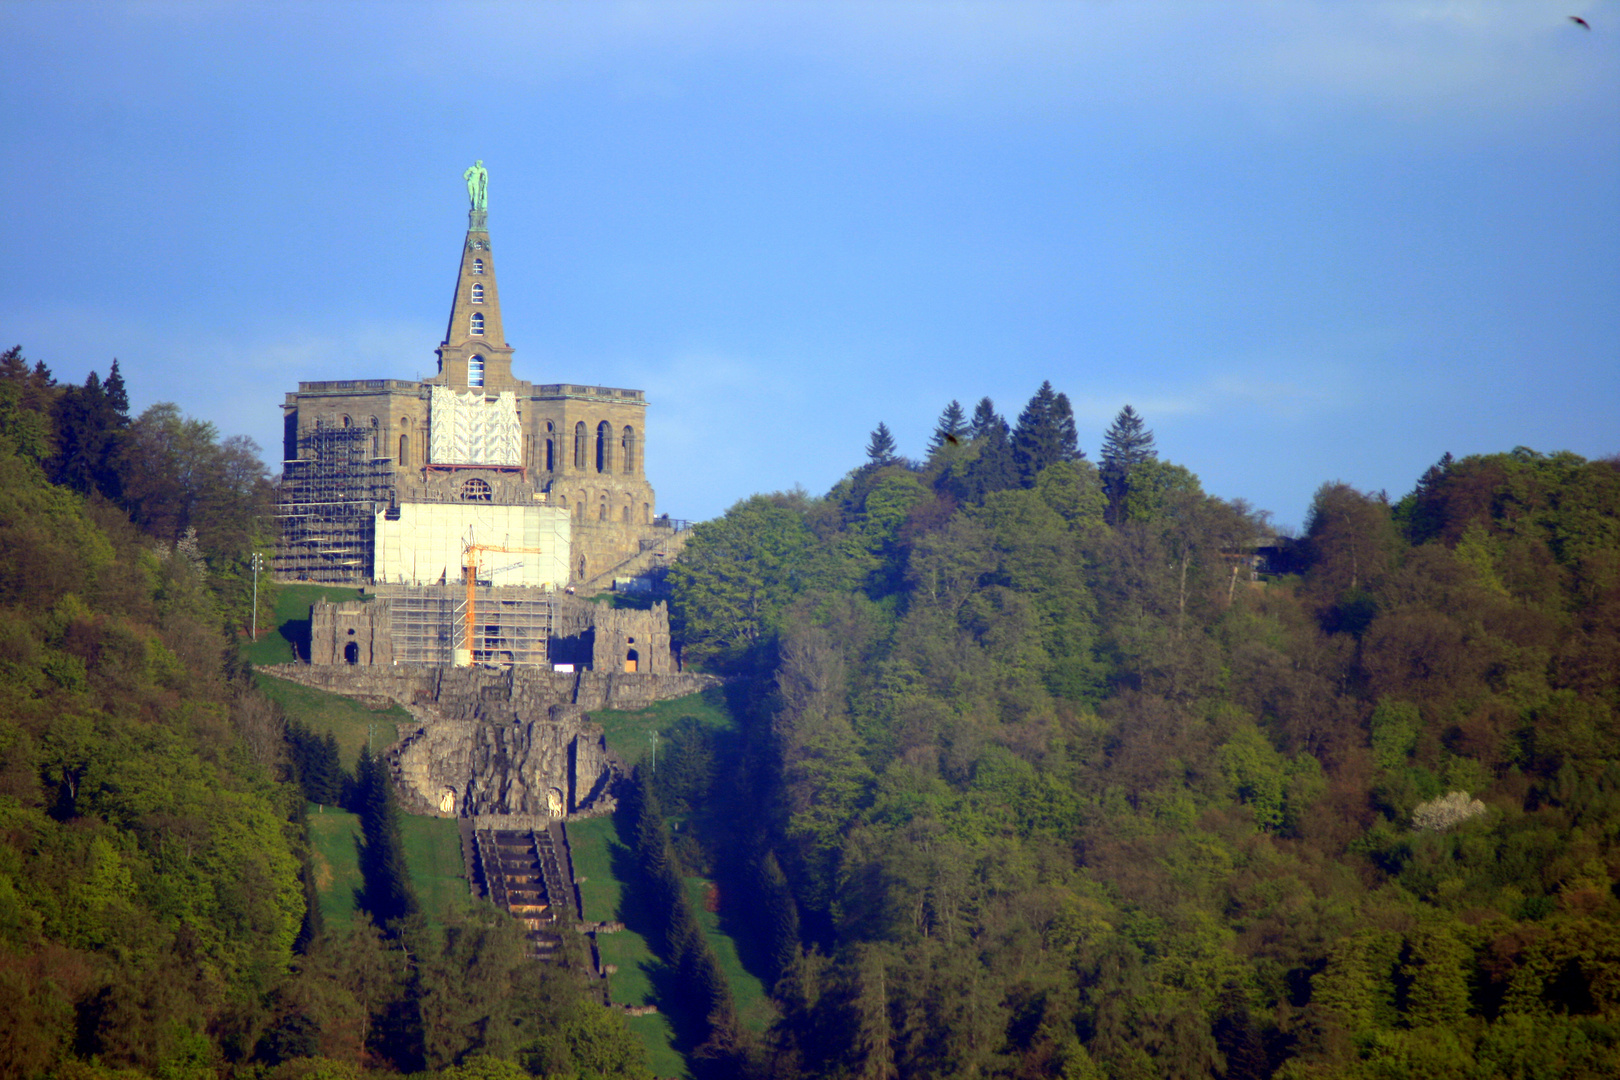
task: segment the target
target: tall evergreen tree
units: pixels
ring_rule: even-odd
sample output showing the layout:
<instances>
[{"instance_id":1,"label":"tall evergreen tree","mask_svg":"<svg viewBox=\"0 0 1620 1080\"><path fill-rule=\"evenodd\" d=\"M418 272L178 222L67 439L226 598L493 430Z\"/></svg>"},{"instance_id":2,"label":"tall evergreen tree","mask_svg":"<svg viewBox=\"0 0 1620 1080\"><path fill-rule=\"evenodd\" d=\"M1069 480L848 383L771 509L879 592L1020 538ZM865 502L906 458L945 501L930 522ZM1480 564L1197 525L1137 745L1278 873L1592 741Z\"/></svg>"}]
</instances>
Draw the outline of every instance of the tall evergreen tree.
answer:
<instances>
[{"instance_id":1,"label":"tall evergreen tree","mask_svg":"<svg viewBox=\"0 0 1620 1080\"><path fill-rule=\"evenodd\" d=\"M975 439L985 436L995 427L1006 428L1005 421L995 410L992 399L987 396L978 401L968 429L969 436Z\"/></svg>"},{"instance_id":2,"label":"tall evergreen tree","mask_svg":"<svg viewBox=\"0 0 1620 1080\"><path fill-rule=\"evenodd\" d=\"M387 763L372 756L368 748L362 748L356 771L358 813L361 819L362 839L360 866L363 881L362 904L380 927L386 928L397 921L417 912L418 905L409 877Z\"/></svg>"},{"instance_id":3,"label":"tall evergreen tree","mask_svg":"<svg viewBox=\"0 0 1620 1080\"><path fill-rule=\"evenodd\" d=\"M977 406L970 430L979 453L966 470L965 479L965 494L971 501L981 502L988 493L1014 487L1019 482L1008 426L1003 418L995 412L990 398L986 397Z\"/></svg>"},{"instance_id":4,"label":"tall evergreen tree","mask_svg":"<svg viewBox=\"0 0 1620 1080\"><path fill-rule=\"evenodd\" d=\"M1121 509L1130 490L1130 474L1136 466L1157 458L1153 432L1146 428L1143 418L1127 403L1104 435L1101 451L1101 474L1105 492L1109 502L1108 513L1110 522L1117 524Z\"/></svg>"},{"instance_id":5,"label":"tall evergreen tree","mask_svg":"<svg viewBox=\"0 0 1620 1080\"><path fill-rule=\"evenodd\" d=\"M1012 448L1020 482L1026 487L1032 487L1041 470L1058 461L1072 461L1080 458L1072 409L1066 395L1054 391L1049 381L1044 382L1026 406L1012 435Z\"/></svg>"},{"instance_id":6,"label":"tall evergreen tree","mask_svg":"<svg viewBox=\"0 0 1620 1080\"><path fill-rule=\"evenodd\" d=\"M955 443L968 433L965 415L959 402L953 399L943 410L929 444L929 454L937 452L948 443Z\"/></svg>"},{"instance_id":7,"label":"tall evergreen tree","mask_svg":"<svg viewBox=\"0 0 1620 1080\"><path fill-rule=\"evenodd\" d=\"M127 395L115 361L107 384L92 370L82 387L68 386L60 394L53 409L57 436L57 454L51 466L52 479L85 493L96 491L115 500L120 496L119 455L129 423Z\"/></svg>"},{"instance_id":8,"label":"tall evergreen tree","mask_svg":"<svg viewBox=\"0 0 1620 1080\"><path fill-rule=\"evenodd\" d=\"M871 434L866 451L870 465L882 466L894 463L898 457L895 453L896 445L891 433L884 422L880 421L879 425Z\"/></svg>"}]
</instances>

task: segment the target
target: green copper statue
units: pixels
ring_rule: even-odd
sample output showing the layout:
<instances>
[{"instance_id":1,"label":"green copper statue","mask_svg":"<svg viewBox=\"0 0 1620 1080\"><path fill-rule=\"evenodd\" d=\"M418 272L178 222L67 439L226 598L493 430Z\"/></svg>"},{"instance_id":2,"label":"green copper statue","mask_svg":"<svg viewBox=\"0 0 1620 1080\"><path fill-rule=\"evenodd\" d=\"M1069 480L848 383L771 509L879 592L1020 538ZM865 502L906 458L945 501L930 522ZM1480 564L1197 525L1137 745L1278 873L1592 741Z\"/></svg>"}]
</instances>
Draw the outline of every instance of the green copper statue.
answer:
<instances>
[{"instance_id":1,"label":"green copper statue","mask_svg":"<svg viewBox=\"0 0 1620 1080\"><path fill-rule=\"evenodd\" d=\"M471 202L471 208L475 210L487 210L487 171L484 167L481 158L463 174Z\"/></svg>"}]
</instances>

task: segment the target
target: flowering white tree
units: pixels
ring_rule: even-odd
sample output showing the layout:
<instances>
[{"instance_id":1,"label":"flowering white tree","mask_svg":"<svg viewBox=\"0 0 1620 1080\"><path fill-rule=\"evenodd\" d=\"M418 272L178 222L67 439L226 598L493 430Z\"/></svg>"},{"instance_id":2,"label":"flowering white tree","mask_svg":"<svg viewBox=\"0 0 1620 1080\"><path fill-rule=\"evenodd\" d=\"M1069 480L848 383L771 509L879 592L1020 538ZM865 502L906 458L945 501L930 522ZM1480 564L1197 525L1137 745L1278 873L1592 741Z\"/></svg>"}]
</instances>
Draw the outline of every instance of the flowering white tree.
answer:
<instances>
[{"instance_id":1,"label":"flowering white tree","mask_svg":"<svg viewBox=\"0 0 1620 1080\"><path fill-rule=\"evenodd\" d=\"M1419 804L1413 811L1412 822L1414 830L1441 832L1486 813L1487 807L1480 800L1471 798L1465 791L1454 791L1442 797Z\"/></svg>"}]
</instances>

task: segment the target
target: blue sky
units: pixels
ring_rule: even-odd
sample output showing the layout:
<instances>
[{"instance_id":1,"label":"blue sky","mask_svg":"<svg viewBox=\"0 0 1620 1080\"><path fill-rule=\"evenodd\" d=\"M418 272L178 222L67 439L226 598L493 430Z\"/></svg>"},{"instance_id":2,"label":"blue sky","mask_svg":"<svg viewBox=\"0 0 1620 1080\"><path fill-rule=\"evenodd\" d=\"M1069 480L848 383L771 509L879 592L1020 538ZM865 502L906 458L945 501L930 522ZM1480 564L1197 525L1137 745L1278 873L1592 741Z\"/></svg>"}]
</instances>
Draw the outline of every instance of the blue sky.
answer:
<instances>
[{"instance_id":1,"label":"blue sky","mask_svg":"<svg viewBox=\"0 0 1620 1080\"><path fill-rule=\"evenodd\" d=\"M0 337L73 381L119 357L137 409L162 399L259 443L278 468L281 396L303 379L427 376L435 370L466 221L462 171L477 156L490 168L490 217L506 328L519 377L643 388L649 395L647 466L664 511L704 519L750 493L800 486L819 494L860 461L869 431L885 420L905 453L919 455L943 405L991 396L1011 421L1044 378L1071 397L1087 454L1122 404L1144 413L1164 457L1190 467L1213 495L1245 498L1296 527L1324 480L1402 495L1440 454L1569 449L1594 458L1620 449L1620 2L1009 3L17 3L0 1L0 115L8 150L0 164Z\"/></svg>"}]
</instances>

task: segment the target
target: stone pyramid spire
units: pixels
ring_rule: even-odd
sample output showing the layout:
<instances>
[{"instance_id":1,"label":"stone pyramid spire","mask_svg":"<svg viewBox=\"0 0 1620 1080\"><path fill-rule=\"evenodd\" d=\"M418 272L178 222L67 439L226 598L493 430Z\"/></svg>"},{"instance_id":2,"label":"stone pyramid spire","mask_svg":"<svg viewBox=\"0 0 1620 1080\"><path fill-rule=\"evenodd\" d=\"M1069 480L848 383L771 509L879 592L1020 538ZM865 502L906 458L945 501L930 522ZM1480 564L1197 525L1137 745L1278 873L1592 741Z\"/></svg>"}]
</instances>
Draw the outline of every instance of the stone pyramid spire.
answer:
<instances>
[{"instance_id":1,"label":"stone pyramid spire","mask_svg":"<svg viewBox=\"0 0 1620 1080\"><path fill-rule=\"evenodd\" d=\"M458 390L483 387L491 392L515 388L511 372L511 348L504 337L492 251L487 226L487 173L480 161L465 172L472 207L449 322L444 340L436 351L439 357L439 378L432 380Z\"/></svg>"}]
</instances>

